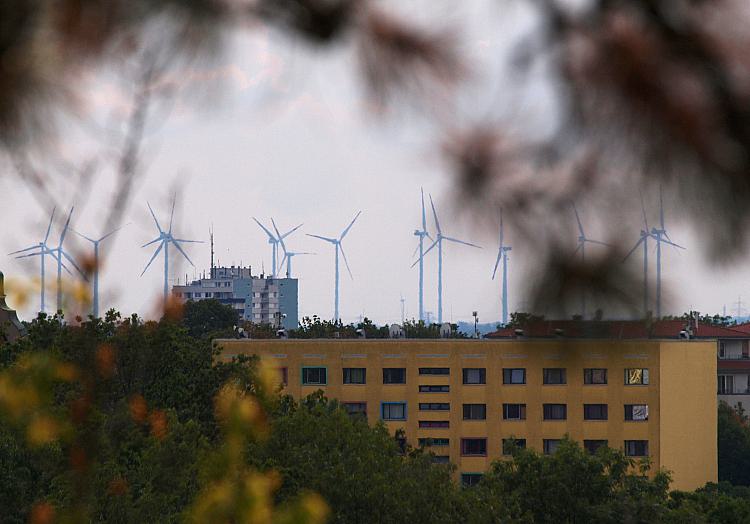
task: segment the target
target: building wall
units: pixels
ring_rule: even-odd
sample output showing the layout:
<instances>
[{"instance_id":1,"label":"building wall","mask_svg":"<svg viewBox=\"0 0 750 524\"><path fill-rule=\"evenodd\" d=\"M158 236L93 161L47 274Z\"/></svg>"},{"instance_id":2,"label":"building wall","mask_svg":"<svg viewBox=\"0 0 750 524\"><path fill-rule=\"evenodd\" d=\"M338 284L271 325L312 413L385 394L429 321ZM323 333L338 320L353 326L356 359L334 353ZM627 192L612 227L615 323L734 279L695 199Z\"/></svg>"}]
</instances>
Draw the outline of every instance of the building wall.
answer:
<instances>
[{"instance_id":1,"label":"building wall","mask_svg":"<svg viewBox=\"0 0 750 524\"><path fill-rule=\"evenodd\" d=\"M297 399L322 388L327 396L346 402L366 402L370 424L380 419L382 402L407 402L407 420L385 422L392 432L404 427L408 441L415 446L420 438L450 438L448 449L432 449L438 455L448 455L461 473L483 472L501 454L503 438L525 438L527 446L542 452L544 439L559 439L567 434L575 440L607 440L610 447L622 449L626 440L648 440L650 458L655 466L673 470L675 487L693 489L716 479L716 344L709 342L664 342L656 340L624 341L496 340L221 340L222 358L229 359L236 354L257 354L273 366L287 369L288 383L286 390ZM324 386L301 385L302 366L326 366L329 382ZM487 438L487 457L461 456L460 440L468 437ZM543 403L567 403L567 421L543 421ZM624 404L649 404L649 421L624 421ZM583 404L608 404L608 421L584 421ZM344 385L342 379L344 367L366 367L366 385ZM503 421L503 403L526 403L526 421ZM486 368L486 385L462 385L462 368ZM607 368L608 385L583 385L584 368ZM625 368L649 368L649 385L625 385ZM487 420L463 420L463 403L487 404ZM383 385L383 368L406 368L406 385ZM503 385L503 368L526 368L526 385ZM566 385L543 385L543 368L566 368ZM419 402L449 402L451 411L418 411ZM419 367L450 367L450 376L419 375ZM450 420L449 429L419 428L419 420ZM419 393L419 385L450 385L450 393Z\"/></svg>"}]
</instances>

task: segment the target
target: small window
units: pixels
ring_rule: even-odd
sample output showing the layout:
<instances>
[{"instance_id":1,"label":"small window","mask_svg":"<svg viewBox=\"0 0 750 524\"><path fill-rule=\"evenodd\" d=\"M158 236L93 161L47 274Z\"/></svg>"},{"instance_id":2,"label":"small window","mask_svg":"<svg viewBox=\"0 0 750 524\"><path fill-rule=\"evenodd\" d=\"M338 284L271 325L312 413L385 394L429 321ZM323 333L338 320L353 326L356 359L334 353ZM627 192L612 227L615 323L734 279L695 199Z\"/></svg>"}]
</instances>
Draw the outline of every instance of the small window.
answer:
<instances>
[{"instance_id":1,"label":"small window","mask_svg":"<svg viewBox=\"0 0 750 524\"><path fill-rule=\"evenodd\" d=\"M503 368L503 384L526 384L526 372L525 368Z\"/></svg>"},{"instance_id":2,"label":"small window","mask_svg":"<svg viewBox=\"0 0 750 524\"><path fill-rule=\"evenodd\" d=\"M624 405L625 417L625 421L647 421L649 413L648 404L635 404L633 405Z\"/></svg>"},{"instance_id":3,"label":"small window","mask_svg":"<svg viewBox=\"0 0 750 524\"><path fill-rule=\"evenodd\" d=\"M277 369L279 380L281 385L285 386L288 385L288 368L286 367L279 367Z\"/></svg>"},{"instance_id":4,"label":"small window","mask_svg":"<svg viewBox=\"0 0 750 524\"><path fill-rule=\"evenodd\" d=\"M367 413L367 402L345 402L341 404L350 416L362 416L366 417Z\"/></svg>"},{"instance_id":5,"label":"small window","mask_svg":"<svg viewBox=\"0 0 750 524\"><path fill-rule=\"evenodd\" d=\"M419 403L419 411L450 411L450 403Z\"/></svg>"},{"instance_id":6,"label":"small window","mask_svg":"<svg viewBox=\"0 0 750 524\"><path fill-rule=\"evenodd\" d=\"M381 407L382 411L382 420L406 420L406 402L383 402Z\"/></svg>"},{"instance_id":7,"label":"small window","mask_svg":"<svg viewBox=\"0 0 750 524\"><path fill-rule=\"evenodd\" d=\"M418 441L419 445L425 447L442 447L449 446L449 438L419 438Z\"/></svg>"},{"instance_id":8,"label":"small window","mask_svg":"<svg viewBox=\"0 0 750 524\"><path fill-rule=\"evenodd\" d=\"M626 440L624 443L625 450L625 455L631 457L644 457L648 456L648 440Z\"/></svg>"},{"instance_id":9,"label":"small window","mask_svg":"<svg viewBox=\"0 0 750 524\"><path fill-rule=\"evenodd\" d=\"M584 404L584 420L608 420L608 404Z\"/></svg>"},{"instance_id":10,"label":"small window","mask_svg":"<svg viewBox=\"0 0 750 524\"><path fill-rule=\"evenodd\" d=\"M481 480L484 474L478 473L461 473L461 483L463 487L471 487L477 485Z\"/></svg>"},{"instance_id":11,"label":"small window","mask_svg":"<svg viewBox=\"0 0 750 524\"><path fill-rule=\"evenodd\" d=\"M511 455L514 449L526 449L526 439L507 438L509 439L503 439L502 444L502 455Z\"/></svg>"},{"instance_id":12,"label":"small window","mask_svg":"<svg viewBox=\"0 0 750 524\"><path fill-rule=\"evenodd\" d=\"M327 385L327 369L324 367L304 367L302 370L302 385Z\"/></svg>"},{"instance_id":13,"label":"small window","mask_svg":"<svg viewBox=\"0 0 750 524\"><path fill-rule=\"evenodd\" d=\"M566 384L566 369L562 368L543 368L543 384L548 385L559 385Z\"/></svg>"},{"instance_id":14,"label":"small window","mask_svg":"<svg viewBox=\"0 0 750 524\"><path fill-rule=\"evenodd\" d=\"M648 368L630 368L625 370L624 376L625 378L625 385L649 385L649 372Z\"/></svg>"},{"instance_id":15,"label":"small window","mask_svg":"<svg viewBox=\"0 0 750 524\"><path fill-rule=\"evenodd\" d=\"M567 416L567 408L566 404L543 404L543 416L544 420L566 420Z\"/></svg>"},{"instance_id":16,"label":"small window","mask_svg":"<svg viewBox=\"0 0 750 524\"><path fill-rule=\"evenodd\" d=\"M446 464L450 463L450 457L447 455L433 455L431 458L431 462L434 464Z\"/></svg>"},{"instance_id":17,"label":"small window","mask_svg":"<svg viewBox=\"0 0 750 524\"><path fill-rule=\"evenodd\" d=\"M420 420L418 423L419 428L449 428L449 421L446 420L444 421Z\"/></svg>"},{"instance_id":18,"label":"small window","mask_svg":"<svg viewBox=\"0 0 750 524\"><path fill-rule=\"evenodd\" d=\"M607 446L608 442L607 440L584 440L583 442L585 450L591 454L595 454L600 448Z\"/></svg>"},{"instance_id":19,"label":"small window","mask_svg":"<svg viewBox=\"0 0 750 524\"><path fill-rule=\"evenodd\" d=\"M591 385L603 385L607 384L607 368L585 368L584 371L584 384Z\"/></svg>"},{"instance_id":20,"label":"small window","mask_svg":"<svg viewBox=\"0 0 750 524\"><path fill-rule=\"evenodd\" d=\"M503 404L503 420L526 420L526 404Z\"/></svg>"},{"instance_id":21,"label":"small window","mask_svg":"<svg viewBox=\"0 0 750 524\"><path fill-rule=\"evenodd\" d=\"M428 367L426 368L419 368L419 375L450 375L450 368L438 368Z\"/></svg>"},{"instance_id":22,"label":"small window","mask_svg":"<svg viewBox=\"0 0 750 524\"><path fill-rule=\"evenodd\" d=\"M448 393L450 389L448 385L419 385L419 393Z\"/></svg>"},{"instance_id":23,"label":"small window","mask_svg":"<svg viewBox=\"0 0 750 524\"><path fill-rule=\"evenodd\" d=\"M383 368L383 384L406 384L406 368Z\"/></svg>"},{"instance_id":24,"label":"small window","mask_svg":"<svg viewBox=\"0 0 750 524\"><path fill-rule=\"evenodd\" d=\"M487 438L461 438L461 455L466 456L487 456Z\"/></svg>"},{"instance_id":25,"label":"small window","mask_svg":"<svg viewBox=\"0 0 750 524\"><path fill-rule=\"evenodd\" d=\"M717 379L718 381L718 394L722 395L734 393L734 375L718 375Z\"/></svg>"},{"instance_id":26,"label":"small window","mask_svg":"<svg viewBox=\"0 0 750 524\"><path fill-rule=\"evenodd\" d=\"M463 384L486 384L486 372L485 368L463 368Z\"/></svg>"},{"instance_id":27,"label":"small window","mask_svg":"<svg viewBox=\"0 0 750 524\"><path fill-rule=\"evenodd\" d=\"M343 368L343 384L366 384L366 368Z\"/></svg>"},{"instance_id":28,"label":"small window","mask_svg":"<svg viewBox=\"0 0 750 524\"><path fill-rule=\"evenodd\" d=\"M543 448L544 454L550 455L555 453L558 448L561 441L560 439L543 439Z\"/></svg>"},{"instance_id":29,"label":"small window","mask_svg":"<svg viewBox=\"0 0 750 524\"><path fill-rule=\"evenodd\" d=\"M463 404L463 420L486 420L486 404Z\"/></svg>"}]
</instances>

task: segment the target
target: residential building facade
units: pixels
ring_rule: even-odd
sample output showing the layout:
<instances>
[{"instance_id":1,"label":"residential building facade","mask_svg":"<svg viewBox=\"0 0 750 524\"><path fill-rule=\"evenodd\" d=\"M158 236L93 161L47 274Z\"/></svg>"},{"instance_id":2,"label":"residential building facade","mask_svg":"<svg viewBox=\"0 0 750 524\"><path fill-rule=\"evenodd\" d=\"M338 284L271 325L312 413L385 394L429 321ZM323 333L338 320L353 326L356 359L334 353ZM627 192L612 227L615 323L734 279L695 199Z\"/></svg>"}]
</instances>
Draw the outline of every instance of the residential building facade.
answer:
<instances>
[{"instance_id":1,"label":"residential building facade","mask_svg":"<svg viewBox=\"0 0 750 524\"><path fill-rule=\"evenodd\" d=\"M298 325L298 280L291 278L275 278L264 276L253 276L250 267L229 266L231 267L215 267L211 269L209 277L195 280L186 285L175 285L172 289L173 296L183 301L213 299L230 306L237 312L239 319L259 324L268 324L289 329L296 329Z\"/></svg>"},{"instance_id":2,"label":"residential building facade","mask_svg":"<svg viewBox=\"0 0 750 524\"><path fill-rule=\"evenodd\" d=\"M470 484L478 480L491 463L509 453L509 442L551 454L566 434L592 451L603 445L623 450L630 458L649 458L655 467L672 471L675 489L694 489L717 479L717 448L716 345L715 341L641 340L430 340L404 339L382 340L283 340L219 340L222 360L242 354L260 356L262 361L277 369L284 391L299 399L321 388L329 398L338 399L351 414L365 416L371 424L381 419L393 433L402 428L411 445L428 444L437 462L454 462L463 482Z\"/></svg>"}]
</instances>

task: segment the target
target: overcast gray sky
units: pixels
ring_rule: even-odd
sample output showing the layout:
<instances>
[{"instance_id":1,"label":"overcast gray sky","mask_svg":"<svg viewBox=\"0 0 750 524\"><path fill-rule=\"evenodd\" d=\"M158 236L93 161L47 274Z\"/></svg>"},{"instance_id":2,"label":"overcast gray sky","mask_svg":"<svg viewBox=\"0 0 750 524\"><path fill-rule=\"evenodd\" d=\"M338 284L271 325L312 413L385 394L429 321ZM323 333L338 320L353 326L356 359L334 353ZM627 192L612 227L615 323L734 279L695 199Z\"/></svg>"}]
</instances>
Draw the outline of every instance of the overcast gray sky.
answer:
<instances>
[{"instance_id":1,"label":"overcast gray sky","mask_svg":"<svg viewBox=\"0 0 750 524\"><path fill-rule=\"evenodd\" d=\"M270 247L263 232L250 219L254 215L267 224L273 216L282 230L304 222L302 230L287 239L290 250L317 252L317 256L295 257L294 274L300 278L300 315L333 316L333 247L303 234L338 235L359 209L364 212L343 243L355 278L341 272L341 310L343 321L353 321L363 314L382 324L400 319L400 296L405 296L407 317L417 316L417 268L410 268L420 218L419 189L433 195L445 234L482 245L483 250L448 244L444 253L444 319L469 320L476 309L482 321L497 321L500 316L500 281L490 279L497 251L496 216L477 224L452 196L453 179L438 150L443 136L419 111L402 108L381 118L369 112L351 49L313 50L260 27L233 38L225 58L211 65L197 65L179 80L186 87L200 87L203 94L180 98L165 122L151 122L146 140L146 170L126 213L127 228L102 247L109 255L101 277L102 309L112 307L153 317L162 287L161 256L143 277L138 277L154 250L138 247L157 236L145 203L149 200L163 224L167 222L169 201L176 187L179 191L175 232L183 238L208 240L208 228L214 224L217 257L222 265L252 265L255 273L270 269ZM481 115L488 107L472 107L472 100L493 100L492 94L504 81L483 71L498 73L503 54L530 22L522 14L501 20L491 3L478 2L460 8L450 4L428 15L416 7L408 15L423 22L434 15L460 29L461 52L471 65L472 81L459 102L467 116ZM671 238L687 247L686 253L664 251L664 281L673 298L665 313L679 313L693 307L704 312L720 312L725 303L730 313L740 294L750 303L750 289L742 266L719 270L703 263L699 239L667 215ZM0 187L5 207L0 248L4 254L42 240L50 210L42 208L28 186L12 176L1 176ZM105 171L98 176L88 199L81 198L78 189L58 180L60 201L72 203L78 194L73 226L85 234L98 237L114 185ZM91 118L127 110L128 96L120 84L104 74L84 82ZM543 84L529 92L507 95L505 107L493 107L500 114L512 106L517 118L543 127L554 109ZM509 265L511 310L524 310L525 268L534 255L534 239L521 239L508 229L506 239L514 246ZM191 277L209 266L209 244L189 246L187 250L196 265L195 270L173 251L172 279ZM40 271L37 258L18 261L5 255L0 267L8 277L34 277ZM433 253L426 259L425 307L436 312L437 260ZM80 131L72 128L62 145L73 157L80 148ZM582 219L591 230L601 229L601 218L582 209ZM38 308L38 295L19 312L27 320ZM76 253L89 247L70 236L69 250ZM435 232L431 216L427 228Z\"/></svg>"}]
</instances>

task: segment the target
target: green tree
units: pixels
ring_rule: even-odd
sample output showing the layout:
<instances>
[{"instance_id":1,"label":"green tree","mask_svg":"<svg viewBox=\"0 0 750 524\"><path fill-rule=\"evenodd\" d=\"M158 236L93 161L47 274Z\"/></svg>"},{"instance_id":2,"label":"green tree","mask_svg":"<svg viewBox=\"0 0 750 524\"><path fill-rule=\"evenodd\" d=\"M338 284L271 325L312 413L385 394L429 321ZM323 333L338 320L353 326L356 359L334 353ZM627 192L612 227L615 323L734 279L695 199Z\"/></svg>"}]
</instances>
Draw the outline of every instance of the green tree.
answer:
<instances>
[{"instance_id":1,"label":"green tree","mask_svg":"<svg viewBox=\"0 0 750 524\"><path fill-rule=\"evenodd\" d=\"M720 481L727 481L735 485L750 486L750 427L748 427L748 418L745 414L743 409L736 410L724 402L720 402L718 410L718 475Z\"/></svg>"},{"instance_id":2,"label":"green tree","mask_svg":"<svg viewBox=\"0 0 750 524\"><path fill-rule=\"evenodd\" d=\"M221 333L232 333L233 328L239 323L239 319L237 311L230 306L220 303L216 298L196 301L189 300L184 305L182 313L182 323L187 329L190 335L196 337L212 337Z\"/></svg>"}]
</instances>

